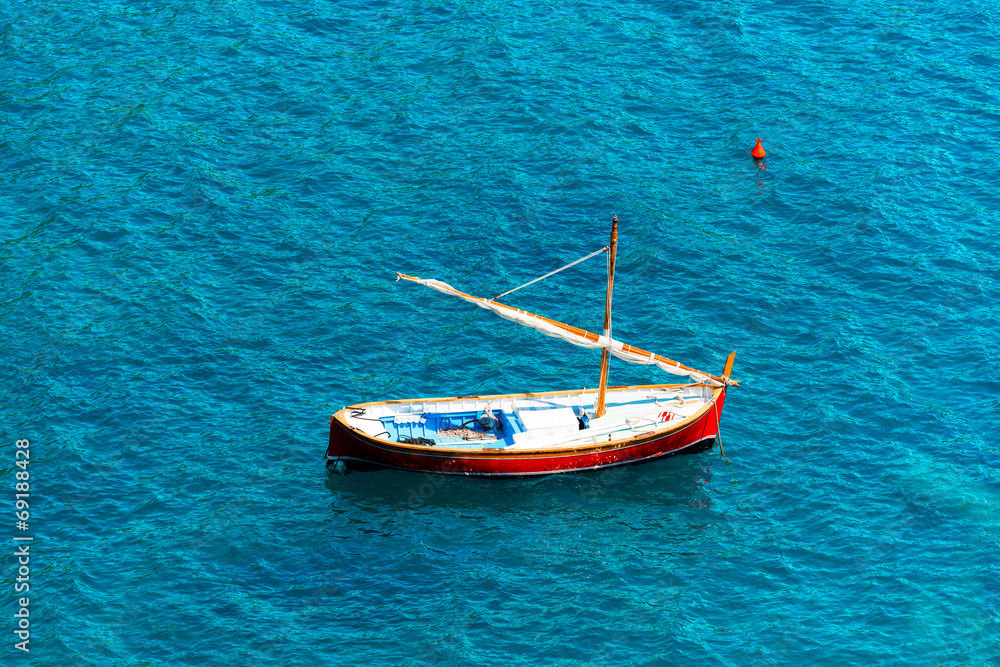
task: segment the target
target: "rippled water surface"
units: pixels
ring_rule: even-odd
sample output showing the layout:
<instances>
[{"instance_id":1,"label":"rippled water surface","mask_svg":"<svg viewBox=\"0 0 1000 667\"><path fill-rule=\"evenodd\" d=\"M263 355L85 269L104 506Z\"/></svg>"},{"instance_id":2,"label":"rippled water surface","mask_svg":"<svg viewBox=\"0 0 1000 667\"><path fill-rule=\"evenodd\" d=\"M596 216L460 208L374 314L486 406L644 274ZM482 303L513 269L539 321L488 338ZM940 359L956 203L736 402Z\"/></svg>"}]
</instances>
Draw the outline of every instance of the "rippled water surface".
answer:
<instances>
[{"instance_id":1,"label":"rippled water surface","mask_svg":"<svg viewBox=\"0 0 1000 667\"><path fill-rule=\"evenodd\" d=\"M1 600L4 665L857 665L1000 665L1000 379L1000 215L1000 19L993 3L674 2L220 2L15 2L0 13L0 387L5 551ZM596 383L597 357L414 285L393 282L395 271L440 279L472 293L495 295L601 247L614 214L620 218L616 337L714 373L736 349L736 378L722 422L726 460L716 451L600 473L492 481L388 471L327 477L322 463L330 413L360 400L577 388ZM511 304L594 330L603 317L603 264L594 259L510 297ZM15 649L15 540L30 535L30 654ZM14 504L16 439L30 439L30 520L18 531ZM658 371L612 363L612 383L666 382ZM748 154L758 136L769 154L758 163Z\"/></svg>"}]
</instances>

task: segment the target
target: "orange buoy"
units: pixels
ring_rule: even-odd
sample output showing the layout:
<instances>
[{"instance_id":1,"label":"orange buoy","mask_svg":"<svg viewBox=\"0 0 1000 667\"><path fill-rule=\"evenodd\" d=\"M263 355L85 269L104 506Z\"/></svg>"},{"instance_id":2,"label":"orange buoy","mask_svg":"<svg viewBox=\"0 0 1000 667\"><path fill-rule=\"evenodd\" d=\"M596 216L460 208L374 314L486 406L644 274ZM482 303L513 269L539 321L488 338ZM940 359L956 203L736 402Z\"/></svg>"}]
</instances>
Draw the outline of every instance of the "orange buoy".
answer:
<instances>
[{"instance_id":1,"label":"orange buoy","mask_svg":"<svg viewBox=\"0 0 1000 667\"><path fill-rule=\"evenodd\" d=\"M765 157L766 153L761 144L761 139L757 138L755 147L752 149L751 153L752 157L756 159L760 159Z\"/></svg>"}]
</instances>

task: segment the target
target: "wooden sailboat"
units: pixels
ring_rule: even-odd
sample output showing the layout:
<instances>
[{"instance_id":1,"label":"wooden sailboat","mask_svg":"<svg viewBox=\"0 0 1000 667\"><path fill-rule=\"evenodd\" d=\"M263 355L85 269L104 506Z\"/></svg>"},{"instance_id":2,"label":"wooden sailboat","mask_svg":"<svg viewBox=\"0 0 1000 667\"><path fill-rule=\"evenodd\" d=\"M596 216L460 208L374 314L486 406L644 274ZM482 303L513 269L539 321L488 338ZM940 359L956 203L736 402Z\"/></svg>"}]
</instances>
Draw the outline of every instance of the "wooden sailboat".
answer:
<instances>
[{"instance_id":1,"label":"wooden sailboat","mask_svg":"<svg viewBox=\"0 0 1000 667\"><path fill-rule=\"evenodd\" d=\"M347 470L384 467L449 474L495 476L517 476L582 471L647 461L675 454L703 451L711 447L718 435L721 415L728 388L739 384L730 377L735 355L730 353L721 376L710 375L661 356L614 340L611 335L611 311L617 241L617 218L613 220L610 244L596 253L608 251L608 277L603 335L596 334L512 307L493 299L478 298L457 290L443 282L399 274L397 278L415 282L486 308L498 315L579 346L602 349L598 388L503 395L394 400L362 403L340 409L332 418L326 464ZM607 387L610 356L632 363L656 366L672 374L688 376L689 383Z\"/></svg>"}]
</instances>

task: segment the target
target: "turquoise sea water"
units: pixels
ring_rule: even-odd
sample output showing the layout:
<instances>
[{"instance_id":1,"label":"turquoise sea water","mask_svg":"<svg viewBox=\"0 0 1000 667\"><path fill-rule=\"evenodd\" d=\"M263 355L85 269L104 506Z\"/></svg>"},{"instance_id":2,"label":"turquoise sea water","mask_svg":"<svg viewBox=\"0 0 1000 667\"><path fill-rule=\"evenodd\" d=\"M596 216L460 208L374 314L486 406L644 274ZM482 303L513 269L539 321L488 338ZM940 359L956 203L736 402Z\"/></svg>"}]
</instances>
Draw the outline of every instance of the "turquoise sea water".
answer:
<instances>
[{"instance_id":1,"label":"turquoise sea water","mask_svg":"<svg viewBox=\"0 0 1000 667\"><path fill-rule=\"evenodd\" d=\"M674 2L220 2L13 3L0 12L0 425L0 537L7 540L0 578L3 665L1000 665L1000 362L1000 215L1000 19L993 3ZM322 462L330 413L358 400L575 388L596 383L597 357L414 285L393 282L395 271L442 279L465 291L493 296L605 245L612 214L620 218L616 337L715 373L734 349L737 379L722 420L726 462L717 451L600 473L492 481L387 471L327 478ZM594 330L603 318L603 263L593 260L510 297L514 305ZM30 654L15 648L17 536L30 536ZM25 532L15 526L16 439L30 439L30 518ZM612 363L613 383L668 381L654 371ZM748 155L758 136L769 155L759 164Z\"/></svg>"}]
</instances>

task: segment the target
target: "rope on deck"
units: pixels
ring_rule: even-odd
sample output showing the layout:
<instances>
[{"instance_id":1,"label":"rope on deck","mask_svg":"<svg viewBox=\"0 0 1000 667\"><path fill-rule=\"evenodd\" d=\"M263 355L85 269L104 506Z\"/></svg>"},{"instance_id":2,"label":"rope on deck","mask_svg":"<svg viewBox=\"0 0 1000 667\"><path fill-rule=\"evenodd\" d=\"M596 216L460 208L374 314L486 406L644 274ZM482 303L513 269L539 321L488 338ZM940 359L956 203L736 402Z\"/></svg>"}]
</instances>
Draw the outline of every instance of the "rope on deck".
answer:
<instances>
[{"instance_id":1,"label":"rope on deck","mask_svg":"<svg viewBox=\"0 0 1000 667\"><path fill-rule=\"evenodd\" d=\"M464 427L453 427L455 428L442 429L437 432L440 436L453 437L457 437L466 440L497 440L497 437L489 434L483 433Z\"/></svg>"}]
</instances>

